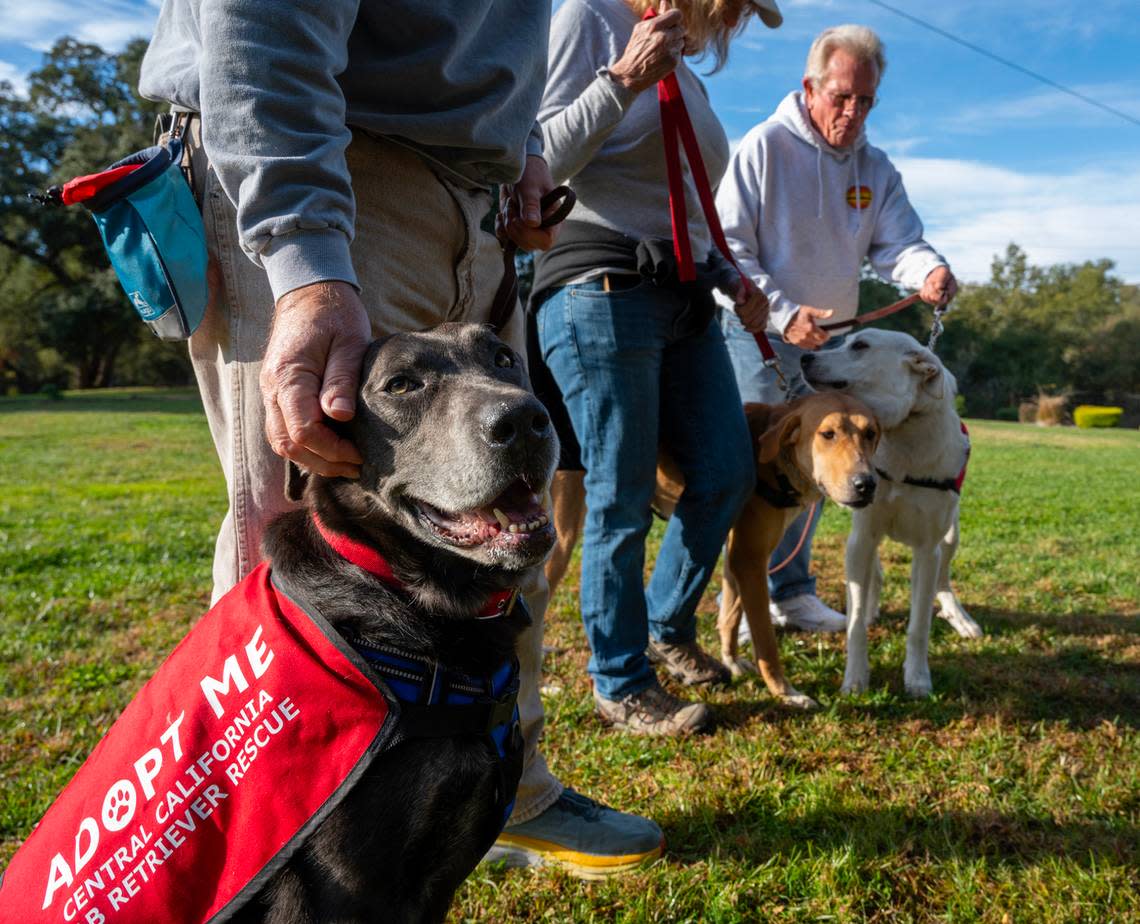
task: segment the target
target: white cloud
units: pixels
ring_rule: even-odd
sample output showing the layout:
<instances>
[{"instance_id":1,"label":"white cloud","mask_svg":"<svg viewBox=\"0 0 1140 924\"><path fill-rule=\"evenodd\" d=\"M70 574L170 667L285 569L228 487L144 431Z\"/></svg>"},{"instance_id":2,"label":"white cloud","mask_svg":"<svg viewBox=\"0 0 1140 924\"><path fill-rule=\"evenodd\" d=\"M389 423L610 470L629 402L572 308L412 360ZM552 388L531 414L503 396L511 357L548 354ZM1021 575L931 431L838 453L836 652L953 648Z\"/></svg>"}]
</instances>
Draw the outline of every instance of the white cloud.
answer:
<instances>
[{"instance_id":1,"label":"white cloud","mask_svg":"<svg viewBox=\"0 0 1140 924\"><path fill-rule=\"evenodd\" d=\"M909 137L897 137L885 140L876 140L874 145L886 151L893 161L906 156L930 142L929 136L920 135Z\"/></svg>"},{"instance_id":2,"label":"white cloud","mask_svg":"<svg viewBox=\"0 0 1140 924\"><path fill-rule=\"evenodd\" d=\"M132 37L150 35L158 12L152 3L122 0L36 0L17 4L3 3L3 14L0 18L0 41L19 43L36 50L48 50L60 36L69 35L82 41L95 43L109 51L117 51Z\"/></svg>"},{"instance_id":3,"label":"white cloud","mask_svg":"<svg viewBox=\"0 0 1140 924\"><path fill-rule=\"evenodd\" d=\"M1018 123L1055 124L1062 121L1068 127L1093 123L1120 126L1125 124L1120 118L1070 94L1054 88L1045 87L1032 93L1000 100L975 103L947 116L942 124L945 128L967 133L988 133ZM1121 112L1136 119L1140 119L1140 85L1124 83L1097 85L1077 85L1073 90L1103 105Z\"/></svg>"},{"instance_id":4,"label":"white cloud","mask_svg":"<svg viewBox=\"0 0 1140 924\"><path fill-rule=\"evenodd\" d=\"M1116 274L1130 282L1140 282L1140 247L1135 231L1140 210L1140 165L1132 162L1078 170L1067 174L1027 173L966 160L898 157L894 162L902 173L910 198L925 223L927 239L949 259L957 274L967 281L987 281L993 256L1004 251L1007 244L1013 241L1025 250L1031 262L1038 265L1078 262L1107 258L1116 262Z\"/></svg>"},{"instance_id":5,"label":"white cloud","mask_svg":"<svg viewBox=\"0 0 1140 924\"><path fill-rule=\"evenodd\" d=\"M78 25L74 36L82 41L96 44L107 50L118 50L127 44L132 39L139 37L149 38L153 30L153 19L132 18L124 19L86 22Z\"/></svg>"},{"instance_id":6,"label":"white cloud","mask_svg":"<svg viewBox=\"0 0 1140 924\"><path fill-rule=\"evenodd\" d=\"M22 96L26 94L26 75L22 69L9 62L0 60L0 82L5 81L11 84L15 93Z\"/></svg>"}]
</instances>

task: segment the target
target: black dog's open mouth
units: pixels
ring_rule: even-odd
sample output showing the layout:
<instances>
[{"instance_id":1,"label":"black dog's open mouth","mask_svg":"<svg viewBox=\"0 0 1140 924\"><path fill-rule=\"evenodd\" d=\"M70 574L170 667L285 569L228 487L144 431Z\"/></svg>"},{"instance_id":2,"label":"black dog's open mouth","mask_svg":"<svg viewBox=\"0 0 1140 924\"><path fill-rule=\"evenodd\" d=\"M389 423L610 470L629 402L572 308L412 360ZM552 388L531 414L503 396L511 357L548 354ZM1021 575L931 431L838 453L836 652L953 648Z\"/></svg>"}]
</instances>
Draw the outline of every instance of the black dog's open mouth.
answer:
<instances>
[{"instance_id":1,"label":"black dog's open mouth","mask_svg":"<svg viewBox=\"0 0 1140 924\"><path fill-rule=\"evenodd\" d=\"M443 511L423 501L414 501L415 506L423 520L434 535L451 544L463 547L473 547L493 542L497 545L519 543L554 530L551 521L539 498L523 480L519 479L488 505L470 510L456 513Z\"/></svg>"}]
</instances>

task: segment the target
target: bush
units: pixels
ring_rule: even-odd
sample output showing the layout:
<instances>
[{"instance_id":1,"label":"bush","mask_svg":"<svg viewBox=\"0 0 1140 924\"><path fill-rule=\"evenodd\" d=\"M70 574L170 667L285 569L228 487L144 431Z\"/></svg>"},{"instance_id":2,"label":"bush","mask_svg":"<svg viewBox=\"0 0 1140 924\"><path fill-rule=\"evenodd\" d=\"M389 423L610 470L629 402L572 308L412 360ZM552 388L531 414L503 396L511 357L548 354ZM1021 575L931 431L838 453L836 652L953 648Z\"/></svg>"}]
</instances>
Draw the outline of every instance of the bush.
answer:
<instances>
[{"instance_id":1,"label":"bush","mask_svg":"<svg viewBox=\"0 0 1140 924\"><path fill-rule=\"evenodd\" d=\"M1081 405L1073 410L1074 423L1080 428L1107 427L1115 427L1119 422L1123 414L1123 409L1119 407L1110 407L1091 405Z\"/></svg>"},{"instance_id":2,"label":"bush","mask_svg":"<svg viewBox=\"0 0 1140 924\"><path fill-rule=\"evenodd\" d=\"M1038 400L1038 408L1036 418L1036 424L1043 426L1059 426L1064 422L1065 410L1068 400L1067 396L1051 396L1040 394Z\"/></svg>"},{"instance_id":3,"label":"bush","mask_svg":"<svg viewBox=\"0 0 1140 924\"><path fill-rule=\"evenodd\" d=\"M960 418L966 416L966 399L964 395L960 394L956 394L954 400L955 409Z\"/></svg>"},{"instance_id":4,"label":"bush","mask_svg":"<svg viewBox=\"0 0 1140 924\"><path fill-rule=\"evenodd\" d=\"M1019 409L1016 407L1008 407L1000 407L995 410L994 415L997 420L1006 421L1017 421L1019 418Z\"/></svg>"}]
</instances>

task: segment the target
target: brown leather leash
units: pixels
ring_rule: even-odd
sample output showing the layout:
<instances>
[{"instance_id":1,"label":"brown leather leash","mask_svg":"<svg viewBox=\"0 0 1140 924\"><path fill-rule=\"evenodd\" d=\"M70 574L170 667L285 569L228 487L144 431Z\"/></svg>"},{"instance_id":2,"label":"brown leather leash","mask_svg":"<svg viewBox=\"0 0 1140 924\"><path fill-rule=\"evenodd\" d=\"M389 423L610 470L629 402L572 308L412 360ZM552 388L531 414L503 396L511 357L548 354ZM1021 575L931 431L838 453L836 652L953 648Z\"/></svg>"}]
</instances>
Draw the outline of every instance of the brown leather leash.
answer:
<instances>
[{"instance_id":1,"label":"brown leather leash","mask_svg":"<svg viewBox=\"0 0 1140 924\"><path fill-rule=\"evenodd\" d=\"M884 307L847 320L817 325L823 330L832 330L842 328L860 326L881 319L911 306L921 300L920 294L916 293Z\"/></svg>"},{"instance_id":2,"label":"brown leather leash","mask_svg":"<svg viewBox=\"0 0 1140 924\"><path fill-rule=\"evenodd\" d=\"M505 229L498 222L496 232L503 250L504 270L500 284L493 301L489 321L496 332L502 332L518 301L519 285L515 261L518 245L506 235ZM539 228L548 228L563 222L576 203L576 195L567 185L560 185L551 190L540 199L540 208L543 214Z\"/></svg>"}]
</instances>

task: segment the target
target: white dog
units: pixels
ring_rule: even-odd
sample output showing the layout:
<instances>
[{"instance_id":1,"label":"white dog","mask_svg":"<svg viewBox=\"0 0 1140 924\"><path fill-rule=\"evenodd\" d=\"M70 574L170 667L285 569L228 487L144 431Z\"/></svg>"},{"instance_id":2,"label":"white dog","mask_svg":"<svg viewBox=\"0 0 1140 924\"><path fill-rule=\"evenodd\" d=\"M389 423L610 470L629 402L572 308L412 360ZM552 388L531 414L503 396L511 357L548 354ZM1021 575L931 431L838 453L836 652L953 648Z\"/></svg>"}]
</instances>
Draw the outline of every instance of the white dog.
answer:
<instances>
[{"instance_id":1,"label":"white dog","mask_svg":"<svg viewBox=\"0 0 1140 924\"><path fill-rule=\"evenodd\" d=\"M962 637L980 638L984 633L958 602L949 582L949 564L958 547L959 477L965 468L970 445L954 406L957 383L935 354L907 334L870 329L852 335L841 348L804 355L801 363L805 378L815 389L845 391L865 402L877 416L883 433L873 461L881 479L873 503L855 512L846 552L847 604L847 653L843 692L865 691L870 677L866 628L877 615L883 578L877 548L885 535L912 547L911 602L904 670L905 689L911 696L927 696L932 690L927 654L934 599L937 595L942 615Z\"/></svg>"}]
</instances>

